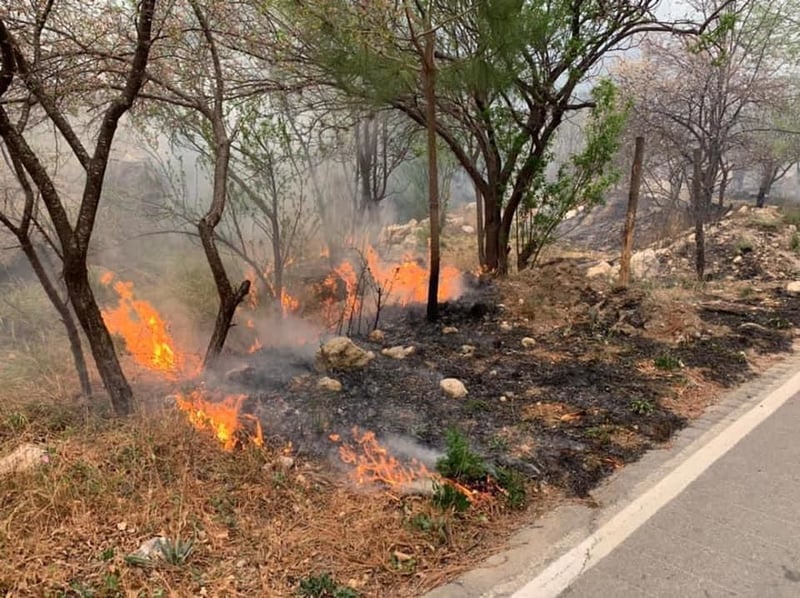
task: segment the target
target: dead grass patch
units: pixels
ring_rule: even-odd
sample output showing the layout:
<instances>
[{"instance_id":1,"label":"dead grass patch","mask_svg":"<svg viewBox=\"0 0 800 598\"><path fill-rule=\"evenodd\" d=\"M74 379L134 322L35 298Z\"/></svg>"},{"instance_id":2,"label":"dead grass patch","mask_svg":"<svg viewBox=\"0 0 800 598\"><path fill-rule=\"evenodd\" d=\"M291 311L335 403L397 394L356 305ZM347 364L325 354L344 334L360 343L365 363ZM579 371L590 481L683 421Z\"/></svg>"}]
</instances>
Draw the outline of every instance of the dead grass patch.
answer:
<instances>
[{"instance_id":1,"label":"dead grass patch","mask_svg":"<svg viewBox=\"0 0 800 598\"><path fill-rule=\"evenodd\" d=\"M413 596L441 584L496 550L511 532L548 505L548 493L531 486L534 506L524 512L508 511L497 502L484 503L461 515L438 510L426 498L399 496L386 491L358 491L317 463L300 459L288 470L275 463L282 450L250 447L227 454L215 441L190 427L180 414L164 409L123 421L103 419L80 409L37 406L26 411L0 412L0 453L6 454L25 440L47 445L51 462L31 472L4 477L0 508L0 545L5 556L0 562L0 590L15 596L65 595L294 596L301 579L326 573L365 596ZM194 542L194 551L185 565L145 568L129 565L124 557L154 535Z\"/></svg>"}]
</instances>

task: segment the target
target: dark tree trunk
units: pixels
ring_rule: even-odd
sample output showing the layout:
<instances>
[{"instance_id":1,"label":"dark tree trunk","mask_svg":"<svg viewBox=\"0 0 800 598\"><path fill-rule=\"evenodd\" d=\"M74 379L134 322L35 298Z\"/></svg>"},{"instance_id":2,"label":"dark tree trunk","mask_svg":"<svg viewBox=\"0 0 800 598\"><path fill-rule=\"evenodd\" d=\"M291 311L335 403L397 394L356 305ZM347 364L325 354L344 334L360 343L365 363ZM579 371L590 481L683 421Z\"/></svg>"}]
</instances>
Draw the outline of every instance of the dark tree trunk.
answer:
<instances>
[{"instance_id":1,"label":"dark tree trunk","mask_svg":"<svg viewBox=\"0 0 800 598\"><path fill-rule=\"evenodd\" d=\"M64 277L74 311L87 337L96 366L105 387L109 394L115 412L119 415L129 415L133 409L133 393L122 370L111 336L102 318L101 312L89 283L85 260L64 255Z\"/></svg>"},{"instance_id":2,"label":"dark tree trunk","mask_svg":"<svg viewBox=\"0 0 800 598\"><path fill-rule=\"evenodd\" d=\"M82 396L89 398L92 394L92 390L79 332L68 304L62 300L39 256L30 240L26 237L20 240L22 250L28 259L46 295L58 313L65 328L77 375L80 383Z\"/></svg>"},{"instance_id":3,"label":"dark tree trunk","mask_svg":"<svg viewBox=\"0 0 800 598\"><path fill-rule=\"evenodd\" d=\"M430 239L430 267L426 316L429 321L435 321L438 317L438 296L440 265L440 241L438 173L437 148L435 89L436 81L436 66L434 60L434 52L435 34L428 15L426 26L422 74L426 105L428 170Z\"/></svg>"},{"instance_id":4,"label":"dark tree trunk","mask_svg":"<svg viewBox=\"0 0 800 598\"><path fill-rule=\"evenodd\" d=\"M706 201L705 194L703 187L702 162L702 151L696 148L693 152L693 166L692 197L694 209L695 231L696 259L695 267L698 280L703 281L705 272L705 238L704 234L705 212L705 205Z\"/></svg>"},{"instance_id":5,"label":"dark tree trunk","mask_svg":"<svg viewBox=\"0 0 800 598\"><path fill-rule=\"evenodd\" d=\"M760 180L756 203L756 208L763 208L766 204L771 188L779 169L771 163L765 166Z\"/></svg>"},{"instance_id":6,"label":"dark tree trunk","mask_svg":"<svg viewBox=\"0 0 800 598\"><path fill-rule=\"evenodd\" d=\"M642 173L642 167L644 155L644 137L638 136L635 140L634 156L631 173L628 203L624 227L622 252L620 266L619 286L625 288L629 285L630 273L630 265L633 247L635 223Z\"/></svg>"}]
</instances>

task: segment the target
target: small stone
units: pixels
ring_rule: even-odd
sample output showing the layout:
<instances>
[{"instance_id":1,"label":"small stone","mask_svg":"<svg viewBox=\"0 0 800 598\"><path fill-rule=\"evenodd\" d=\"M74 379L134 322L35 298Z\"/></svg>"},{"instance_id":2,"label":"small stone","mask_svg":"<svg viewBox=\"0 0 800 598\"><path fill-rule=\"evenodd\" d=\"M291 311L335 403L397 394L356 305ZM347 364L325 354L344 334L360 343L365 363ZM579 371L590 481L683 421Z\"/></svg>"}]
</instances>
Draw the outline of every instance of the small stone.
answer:
<instances>
[{"instance_id":1,"label":"small stone","mask_svg":"<svg viewBox=\"0 0 800 598\"><path fill-rule=\"evenodd\" d=\"M48 454L45 449L31 443L25 443L6 456L0 459L0 476L10 473L21 472L29 470L41 464L45 464L49 462Z\"/></svg>"},{"instance_id":2,"label":"small stone","mask_svg":"<svg viewBox=\"0 0 800 598\"><path fill-rule=\"evenodd\" d=\"M326 376L321 378L317 383L317 388L333 392L341 392L343 387L341 382L335 379Z\"/></svg>"},{"instance_id":3,"label":"small stone","mask_svg":"<svg viewBox=\"0 0 800 598\"><path fill-rule=\"evenodd\" d=\"M499 397L499 401L504 403L507 402L508 398L504 395L502 395Z\"/></svg>"},{"instance_id":4,"label":"small stone","mask_svg":"<svg viewBox=\"0 0 800 598\"><path fill-rule=\"evenodd\" d=\"M474 234L475 232L475 228L469 225L463 225L461 228L462 232L466 234Z\"/></svg>"},{"instance_id":5,"label":"small stone","mask_svg":"<svg viewBox=\"0 0 800 598\"><path fill-rule=\"evenodd\" d=\"M468 393L468 392L463 382L455 378L445 378L440 383L440 388L449 396L456 399L465 397Z\"/></svg>"},{"instance_id":6,"label":"small stone","mask_svg":"<svg viewBox=\"0 0 800 598\"><path fill-rule=\"evenodd\" d=\"M451 334L457 333L458 332L458 328L454 326L446 326L442 328L442 334L446 335Z\"/></svg>"},{"instance_id":7,"label":"small stone","mask_svg":"<svg viewBox=\"0 0 800 598\"><path fill-rule=\"evenodd\" d=\"M404 359L409 356L416 352L416 348L413 346L404 347L400 345L394 347L386 348L381 351L382 355L395 359L400 360Z\"/></svg>"},{"instance_id":8,"label":"small stone","mask_svg":"<svg viewBox=\"0 0 800 598\"><path fill-rule=\"evenodd\" d=\"M793 295L800 295L800 281L791 281L786 286L786 292Z\"/></svg>"},{"instance_id":9,"label":"small stone","mask_svg":"<svg viewBox=\"0 0 800 598\"><path fill-rule=\"evenodd\" d=\"M128 526L127 522L123 521L121 522L119 522L116 527L120 531L124 531L126 530Z\"/></svg>"},{"instance_id":10,"label":"small stone","mask_svg":"<svg viewBox=\"0 0 800 598\"><path fill-rule=\"evenodd\" d=\"M743 260L742 256L740 255L738 255L733 258L732 263L737 264L742 262Z\"/></svg>"},{"instance_id":11,"label":"small stone","mask_svg":"<svg viewBox=\"0 0 800 598\"><path fill-rule=\"evenodd\" d=\"M357 369L362 368L368 364L375 356L371 351L367 351L359 347L350 339L346 337L335 337L322 345L318 351L316 357L316 366L319 371L325 371L331 369Z\"/></svg>"},{"instance_id":12,"label":"small stone","mask_svg":"<svg viewBox=\"0 0 800 598\"><path fill-rule=\"evenodd\" d=\"M525 337L521 339L521 343L524 348L531 348L535 346L536 344L536 340L530 337Z\"/></svg>"},{"instance_id":13,"label":"small stone","mask_svg":"<svg viewBox=\"0 0 800 598\"><path fill-rule=\"evenodd\" d=\"M277 458L277 463L280 468L284 470L289 470L294 466L295 462L294 458L290 456L286 455L282 455Z\"/></svg>"},{"instance_id":14,"label":"small stone","mask_svg":"<svg viewBox=\"0 0 800 598\"><path fill-rule=\"evenodd\" d=\"M500 325L500 329L505 332L511 331L514 327L506 321L502 321Z\"/></svg>"},{"instance_id":15,"label":"small stone","mask_svg":"<svg viewBox=\"0 0 800 598\"><path fill-rule=\"evenodd\" d=\"M370 341L377 342L384 342L386 337L384 331L379 329L375 329L369 333L368 338Z\"/></svg>"},{"instance_id":16,"label":"small stone","mask_svg":"<svg viewBox=\"0 0 800 598\"><path fill-rule=\"evenodd\" d=\"M461 346L460 350L462 355L467 356L472 356L476 350L476 346L466 344Z\"/></svg>"}]
</instances>

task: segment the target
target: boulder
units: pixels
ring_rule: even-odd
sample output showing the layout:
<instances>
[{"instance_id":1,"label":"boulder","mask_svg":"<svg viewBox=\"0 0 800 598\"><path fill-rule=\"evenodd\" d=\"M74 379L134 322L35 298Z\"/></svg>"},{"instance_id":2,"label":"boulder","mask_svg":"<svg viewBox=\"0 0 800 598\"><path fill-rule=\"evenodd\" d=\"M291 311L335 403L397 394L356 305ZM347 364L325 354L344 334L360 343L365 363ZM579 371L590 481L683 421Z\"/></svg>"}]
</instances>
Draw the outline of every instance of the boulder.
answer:
<instances>
[{"instance_id":1,"label":"boulder","mask_svg":"<svg viewBox=\"0 0 800 598\"><path fill-rule=\"evenodd\" d=\"M440 387L447 396L458 399L466 396L468 392L463 382L455 378L446 378L440 381Z\"/></svg>"},{"instance_id":2,"label":"boulder","mask_svg":"<svg viewBox=\"0 0 800 598\"><path fill-rule=\"evenodd\" d=\"M317 383L317 388L333 392L339 392L342 390L342 386L341 382L335 379L326 376L319 379Z\"/></svg>"},{"instance_id":3,"label":"boulder","mask_svg":"<svg viewBox=\"0 0 800 598\"><path fill-rule=\"evenodd\" d=\"M800 281L791 281L786 286L786 292L793 295L800 295Z\"/></svg>"},{"instance_id":4,"label":"boulder","mask_svg":"<svg viewBox=\"0 0 800 598\"><path fill-rule=\"evenodd\" d=\"M317 352L315 363L318 371L359 369L364 367L376 356L373 352L365 350L358 346L350 339L346 337L335 337L323 344Z\"/></svg>"},{"instance_id":5,"label":"boulder","mask_svg":"<svg viewBox=\"0 0 800 598\"><path fill-rule=\"evenodd\" d=\"M535 346L536 344L536 340L530 337L525 337L521 339L521 343L524 348L531 348Z\"/></svg>"},{"instance_id":6,"label":"boulder","mask_svg":"<svg viewBox=\"0 0 800 598\"><path fill-rule=\"evenodd\" d=\"M404 346L393 346L395 347L386 348L381 351L382 355L395 359L401 360L413 354L416 350L414 346L402 347Z\"/></svg>"}]
</instances>

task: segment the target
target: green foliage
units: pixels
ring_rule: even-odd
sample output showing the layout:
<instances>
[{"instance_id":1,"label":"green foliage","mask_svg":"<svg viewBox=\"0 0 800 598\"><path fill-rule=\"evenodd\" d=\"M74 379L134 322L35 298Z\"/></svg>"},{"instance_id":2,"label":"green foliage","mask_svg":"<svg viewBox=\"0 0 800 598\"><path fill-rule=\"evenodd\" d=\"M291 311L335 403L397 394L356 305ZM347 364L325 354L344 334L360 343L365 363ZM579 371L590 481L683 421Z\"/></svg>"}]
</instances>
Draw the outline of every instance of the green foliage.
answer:
<instances>
[{"instance_id":1,"label":"green foliage","mask_svg":"<svg viewBox=\"0 0 800 598\"><path fill-rule=\"evenodd\" d=\"M654 358L653 363L659 369L669 371L675 370L684 366L680 359L669 353L663 353Z\"/></svg>"},{"instance_id":2,"label":"green foliage","mask_svg":"<svg viewBox=\"0 0 800 598\"><path fill-rule=\"evenodd\" d=\"M630 408L632 412L638 415L643 416L647 416L655 411L655 406L653 402L648 399L644 398L635 398L630 403Z\"/></svg>"},{"instance_id":3,"label":"green foliage","mask_svg":"<svg viewBox=\"0 0 800 598\"><path fill-rule=\"evenodd\" d=\"M796 253L800 253L800 233L794 232L791 237L790 242L790 250Z\"/></svg>"},{"instance_id":4,"label":"green foliage","mask_svg":"<svg viewBox=\"0 0 800 598\"><path fill-rule=\"evenodd\" d=\"M469 448L468 439L454 428L447 431L447 447L445 456L439 459L436 464L436 469L442 476L464 482L478 481L486 477L488 470L483 459Z\"/></svg>"},{"instance_id":5,"label":"green foliage","mask_svg":"<svg viewBox=\"0 0 800 598\"><path fill-rule=\"evenodd\" d=\"M527 505L527 494L524 476L516 470L509 468L502 467L497 469L497 482L504 490L507 505L514 509L524 509Z\"/></svg>"},{"instance_id":6,"label":"green foliage","mask_svg":"<svg viewBox=\"0 0 800 598\"><path fill-rule=\"evenodd\" d=\"M457 512L463 512L469 509L470 503L467 497L459 489L449 482L446 481L442 483L434 483L434 490L432 498L432 503L443 510L452 508Z\"/></svg>"},{"instance_id":7,"label":"green foliage","mask_svg":"<svg viewBox=\"0 0 800 598\"><path fill-rule=\"evenodd\" d=\"M602 203L607 190L618 181L620 173L612 164L619 148L621 134L628 116L630 104L621 100L616 87L610 79L603 79L592 90L593 107L585 130L586 140L584 148L558 169L558 173L553 180L547 180L544 173L551 154L536 165L537 174L529 192L524 199L522 211L524 254L534 264L542 249L551 241L556 228L571 210L582 208L588 210Z\"/></svg>"},{"instance_id":8,"label":"green foliage","mask_svg":"<svg viewBox=\"0 0 800 598\"><path fill-rule=\"evenodd\" d=\"M336 583L329 573L323 573L325 574L309 576L301 580L298 589L298 595L308 598L359 598L359 593L353 589Z\"/></svg>"}]
</instances>

